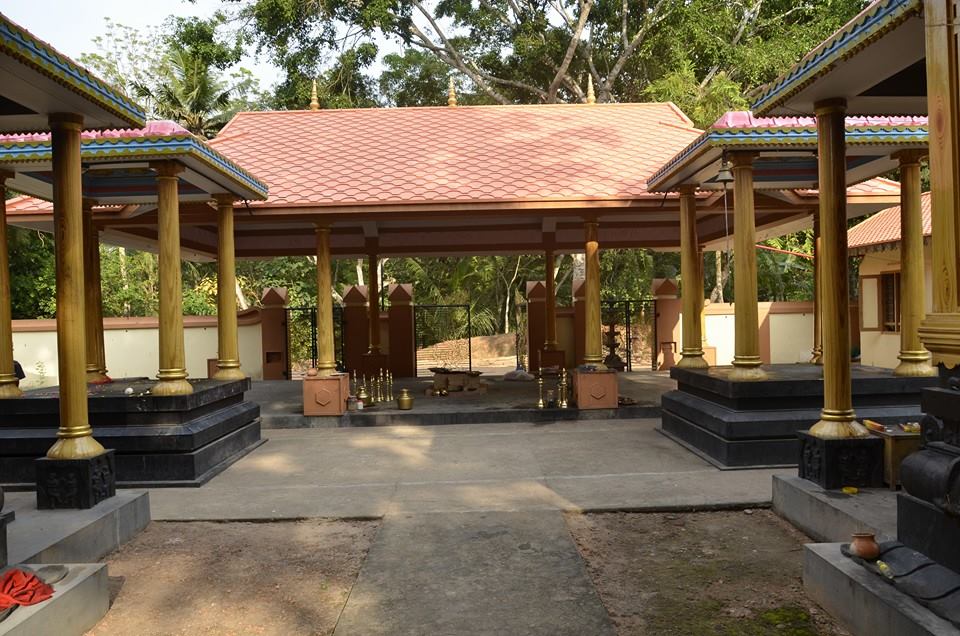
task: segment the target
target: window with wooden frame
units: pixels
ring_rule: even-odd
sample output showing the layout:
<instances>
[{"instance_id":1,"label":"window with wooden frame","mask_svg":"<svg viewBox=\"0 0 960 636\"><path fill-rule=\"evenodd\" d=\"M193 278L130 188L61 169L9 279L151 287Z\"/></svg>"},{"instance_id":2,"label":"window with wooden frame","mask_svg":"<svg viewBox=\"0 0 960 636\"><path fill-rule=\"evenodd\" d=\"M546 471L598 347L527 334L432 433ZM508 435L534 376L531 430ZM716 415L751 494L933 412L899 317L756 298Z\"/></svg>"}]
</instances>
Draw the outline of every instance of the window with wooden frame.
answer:
<instances>
[{"instance_id":1,"label":"window with wooden frame","mask_svg":"<svg viewBox=\"0 0 960 636\"><path fill-rule=\"evenodd\" d=\"M883 273L880 278L880 304L881 322L882 330L886 332L900 332L900 272Z\"/></svg>"}]
</instances>

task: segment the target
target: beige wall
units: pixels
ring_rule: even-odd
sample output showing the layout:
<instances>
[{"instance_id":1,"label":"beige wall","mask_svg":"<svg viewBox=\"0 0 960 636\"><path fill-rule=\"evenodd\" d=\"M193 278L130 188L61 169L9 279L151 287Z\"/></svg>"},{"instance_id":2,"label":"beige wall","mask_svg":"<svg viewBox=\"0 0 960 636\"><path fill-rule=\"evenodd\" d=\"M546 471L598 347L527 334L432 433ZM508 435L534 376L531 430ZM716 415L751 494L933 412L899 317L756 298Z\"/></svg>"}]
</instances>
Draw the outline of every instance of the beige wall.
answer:
<instances>
[{"instance_id":1,"label":"beige wall","mask_svg":"<svg viewBox=\"0 0 960 636\"><path fill-rule=\"evenodd\" d=\"M158 370L158 331L156 318L109 318L105 320L104 340L108 373L112 378L139 377L155 377ZM21 382L24 388L57 385L59 376L57 357L56 326L54 319L13 321L14 335L14 358L22 364L27 377ZM217 340L216 317L185 317L184 336L187 372L190 378L207 378L207 358L217 358ZM261 328L258 311L243 313L239 330L239 346L242 368L254 381L262 378Z\"/></svg>"},{"instance_id":2,"label":"beige wall","mask_svg":"<svg viewBox=\"0 0 960 636\"><path fill-rule=\"evenodd\" d=\"M861 278L900 271L900 250L896 248L866 253L860 263L861 289L861 362L865 365L889 368L895 368L899 362L900 334L896 332L887 332L876 330L880 325L881 320L879 310L879 286L876 279L865 279ZM932 276L931 249L928 244L924 249L925 289L925 312L932 311Z\"/></svg>"}]
</instances>

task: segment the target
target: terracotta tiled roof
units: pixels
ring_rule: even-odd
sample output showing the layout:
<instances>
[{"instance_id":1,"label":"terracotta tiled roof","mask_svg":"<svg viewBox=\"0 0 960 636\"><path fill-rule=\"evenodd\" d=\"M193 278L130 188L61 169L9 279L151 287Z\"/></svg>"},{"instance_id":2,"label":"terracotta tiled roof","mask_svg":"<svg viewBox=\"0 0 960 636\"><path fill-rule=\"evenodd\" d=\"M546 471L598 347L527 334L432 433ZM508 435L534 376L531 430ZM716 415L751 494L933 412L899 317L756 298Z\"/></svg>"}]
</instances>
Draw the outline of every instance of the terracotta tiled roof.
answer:
<instances>
[{"instance_id":1,"label":"terracotta tiled roof","mask_svg":"<svg viewBox=\"0 0 960 636\"><path fill-rule=\"evenodd\" d=\"M848 231L848 249L855 249L897 243L901 240L900 216L901 210L900 206L895 206L881 211L855 226ZM922 219L924 236L931 236L931 204L930 193L924 193L921 198Z\"/></svg>"},{"instance_id":2,"label":"terracotta tiled roof","mask_svg":"<svg viewBox=\"0 0 960 636\"><path fill-rule=\"evenodd\" d=\"M794 117L790 116L768 117L757 117L750 111L728 111L710 127L716 129L741 128L793 128L816 127L816 117ZM847 116L845 120L845 126L850 127L885 126L926 126L928 122L927 116Z\"/></svg>"},{"instance_id":3,"label":"terracotta tiled roof","mask_svg":"<svg viewBox=\"0 0 960 636\"><path fill-rule=\"evenodd\" d=\"M701 133L672 103L643 103L636 104L445 107L252 112L238 114L211 144L264 179L270 189L268 202L253 204L274 207L373 205L392 203L495 202L606 199L629 199L658 196L647 192L646 180L657 168Z\"/></svg>"}]
</instances>

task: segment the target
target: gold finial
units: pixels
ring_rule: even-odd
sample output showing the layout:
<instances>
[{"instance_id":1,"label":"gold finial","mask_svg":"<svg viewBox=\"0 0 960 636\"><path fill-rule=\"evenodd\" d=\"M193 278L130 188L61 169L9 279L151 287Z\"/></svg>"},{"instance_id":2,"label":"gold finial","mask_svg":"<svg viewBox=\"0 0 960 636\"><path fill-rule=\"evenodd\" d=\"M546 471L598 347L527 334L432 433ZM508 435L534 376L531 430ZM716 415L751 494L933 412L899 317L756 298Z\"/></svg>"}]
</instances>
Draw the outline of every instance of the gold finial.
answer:
<instances>
[{"instance_id":1,"label":"gold finial","mask_svg":"<svg viewBox=\"0 0 960 636\"><path fill-rule=\"evenodd\" d=\"M454 80L452 76L449 78L448 91L448 107L457 107L457 99L456 92L454 84Z\"/></svg>"},{"instance_id":2,"label":"gold finial","mask_svg":"<svg viewBox=\"0 0 960 636\"><path fill-rule=\"evenodd\" d=\"M312 82L310 109L312 111L318 111L320 107L319 100L318 101L317 83L315 79Z\"/></svg>"},{"instance_id":3,"label":"gold finial","mask_svg":"<svg viewBox=\"0 0 960 636\"><path fill-rule=\"evenodd\" d=\"M588 74L587 91L587 95L586 102L589 104L596 104L596 97L594 92L594 88L591 74Z\"/></svg>"}]
</instances>

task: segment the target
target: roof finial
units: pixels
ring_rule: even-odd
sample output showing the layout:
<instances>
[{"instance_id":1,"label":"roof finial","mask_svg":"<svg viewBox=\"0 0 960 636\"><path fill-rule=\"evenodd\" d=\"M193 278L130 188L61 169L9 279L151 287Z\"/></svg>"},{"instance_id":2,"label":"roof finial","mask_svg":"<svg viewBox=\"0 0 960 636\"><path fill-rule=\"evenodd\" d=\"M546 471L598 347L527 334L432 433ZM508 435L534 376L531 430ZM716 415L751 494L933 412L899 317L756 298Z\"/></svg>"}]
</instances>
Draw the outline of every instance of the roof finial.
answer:
<instances>
[{"instance_id":1,"label":"roof finial","mask_svg":"<svg viewBox=\"0 0 960 636\"><path fill-rule=\"evenodd\" d=\"M448 92L448 107L457 107L457 99L453 76L449 77Z\"/></svg>"},{"instance_id":2,"label":"roof finial","mask_svg":"<svg viewBox=\"0 0 960 636\"><path fill-rule=\"evenodd\" d=\"M309 107L311 111L319 111L320 106L318 98L317 85L316 79L312 80L311 99Z\"/></svg>"},{"instance_id":3,"label":"roof finial","mask_svg":"<svg viewBox=\"0 0 960 636\"><path fill-rule=\"evenodd\" d=\"M587 104L596 104L596 97L594 92L594 88L593 84L592 75L588 73L587 92L586 100Z\"/></svg>"}]
</instances>

